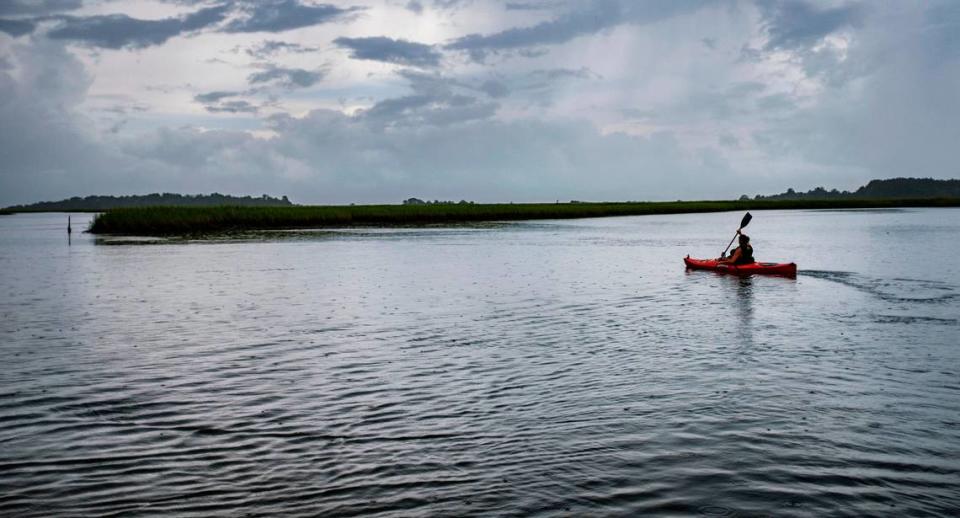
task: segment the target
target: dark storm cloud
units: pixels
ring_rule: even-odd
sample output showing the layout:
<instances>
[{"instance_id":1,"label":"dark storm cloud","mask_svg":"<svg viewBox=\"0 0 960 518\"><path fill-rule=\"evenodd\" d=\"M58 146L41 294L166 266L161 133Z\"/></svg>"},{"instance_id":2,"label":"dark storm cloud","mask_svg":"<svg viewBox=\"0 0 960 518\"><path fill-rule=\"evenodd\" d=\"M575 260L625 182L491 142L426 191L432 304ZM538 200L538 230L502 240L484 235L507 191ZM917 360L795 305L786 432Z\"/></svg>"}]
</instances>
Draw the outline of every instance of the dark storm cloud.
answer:
<instances>
[{"instance_id":1,"label":"dark storm cloud","mask_svg":"<svg viewBox=\"0 0 960 518\"><path fill-rule=\"evenodd\" d=\"M350 57L354 59L378 61L402 65L407 65L426 68L438 66L442 57L432 46L404 40L397 40L385 37L373 37L353 38L341 37L334 40L335 44L350 51Z\"/></svg>"},{"instance_id":2,"label":"dark storm cloud","mask_svg":"<svg viewBox=\"0 0 960 518\"><path fill-rule=\"evenodd\" d=\"M171 38L181 34L196 31L219 22L226 18L230 7L221 5L202 9L184 16L153 20L138 19L122 14L101 15L86 17L61 17L61 24L48 33L49 38L54 39L76 41L90 46L113 49L128 48L141 48L162 44Z\"/></svg>"},{"instance_id":3,"label":"dark storm cloud","mask_svg":"<svg viewBox=\"0 0 960 518\"><path fill-rule=\"evenodd\" d=\"M31 33L35 27L35 23L27 20L7 19L0 19L0 32L3 32L15 37Z\"/></svg>"},{"instance_id":4,"label":"dark storm cloud","mask_svg":"<svg viewBox=\"0 0 960 518\"><path fill-rule=\"evenodd\" d=\"M362 9L354 7L343 8L328 4L315 4L307 3L297 0L258 0L240 3L239 7L240 17L233 20L223 29L227 32L241 33L252 32L281 32L341 20Z\"/></svg>"},{"instance_id":5,"label":"dark storm cloud","mask_svg":"<svg viewBox=\"0 0 960 518\"><path fill-rule=\"evenodd\" d=\"M763 24L769 38L765 46L766 50L799 48L812 46L826 36L844 27L857 27L864 17L864 8L859 4L849 4L832 8L819 8L807 3L798 1L763 1L758 4L764 19Z\"/></svg>"},{"instance_id":6,"label":"dark storm cloud","mask_svg":"<svg viewBox=\"0 0 960 518\"><path fill-rule=\"evenodd\" d=\"M706 2L700 1L678 2L637 2L614 0L596 0L589 3L583 8L571 11L551 20L527 27L514 28L487 35L471 34L457 39L446 45L449 50L467 51L474 60L482 60L488 52L493 52L524 49L537 46L561 44L582 36L590 35L626 23L651 23L684 12L698 9Z\"/></svg>"},{"instance_id":7,"label":"dark storm cloud","mask_svg":"<svg viewBox=\"0 0 960 518\"><path fill-rule=\"evenodd\" d=\"M250 74L247 79L251 85L264 86L277 86L290 89L310 87L320 81L327 73L322 70L309 70L297 68L286 68L268 64L264 64L261 71Z\"/></svg>"},{"instance_id":8,"label":"dark storm cloud","mask_svg":"<svg viewBox=\"0 0 960 518\"><path fill-rule=\"evenodd\" d=\"M18 15L37 16L78 9L82 6L82 0L2 0L0 3L0 15L4 16L13 15Z\"/></svg>"}]
</instances>

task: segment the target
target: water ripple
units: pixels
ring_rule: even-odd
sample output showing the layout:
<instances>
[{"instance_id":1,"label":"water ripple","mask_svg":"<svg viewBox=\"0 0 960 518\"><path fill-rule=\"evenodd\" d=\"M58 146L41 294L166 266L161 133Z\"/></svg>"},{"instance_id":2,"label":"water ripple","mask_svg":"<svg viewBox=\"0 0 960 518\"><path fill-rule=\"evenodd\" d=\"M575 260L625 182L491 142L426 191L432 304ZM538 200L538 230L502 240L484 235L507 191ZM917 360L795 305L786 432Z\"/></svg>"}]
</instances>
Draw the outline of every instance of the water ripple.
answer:
<instances>
[{"instance_id":1,"label":"water ripple","mask_svg":"<svg viewBox=\"0 0 960 518\"><path fill-rule=\"evenodd\" d=\"M106 247L73 245L67 256L53 246L4 258L9 267L31 275L4 276L0 352L7 361L0 373L0 516L241 516L574 516L814 516L843 514L881 516L956 516L959 478L960 410L957 336L958 278L935 281L852 272L806 270L796 279L738 278L682 271L675 232L701 224L675 215L661 232L636 217L589 223L541 223L476 230L361 233L287 241Z\"/></svg>"}]
</instances>

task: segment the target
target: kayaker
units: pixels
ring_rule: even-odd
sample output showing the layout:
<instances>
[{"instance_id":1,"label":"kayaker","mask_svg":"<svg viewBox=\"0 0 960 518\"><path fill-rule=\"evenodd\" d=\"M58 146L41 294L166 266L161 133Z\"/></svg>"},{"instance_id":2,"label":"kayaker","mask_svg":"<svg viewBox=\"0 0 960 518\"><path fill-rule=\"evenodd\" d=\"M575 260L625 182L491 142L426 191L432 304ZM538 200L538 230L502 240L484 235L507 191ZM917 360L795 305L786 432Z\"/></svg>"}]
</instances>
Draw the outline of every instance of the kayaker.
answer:
<instances>
[{"instance_id":1,"label":"kayaker","mask_svg":"<svg viewBox=\"0 0 960 518\"><path fill-rule=\"evenodd\" d=\"M754 263L753 251L752 247L749 243L749 237L737 230L739 246L732 251L730 257L726 258L721 258L718 260L718 264L732 264L737 265Z\"/></svg>"}]
</instances>

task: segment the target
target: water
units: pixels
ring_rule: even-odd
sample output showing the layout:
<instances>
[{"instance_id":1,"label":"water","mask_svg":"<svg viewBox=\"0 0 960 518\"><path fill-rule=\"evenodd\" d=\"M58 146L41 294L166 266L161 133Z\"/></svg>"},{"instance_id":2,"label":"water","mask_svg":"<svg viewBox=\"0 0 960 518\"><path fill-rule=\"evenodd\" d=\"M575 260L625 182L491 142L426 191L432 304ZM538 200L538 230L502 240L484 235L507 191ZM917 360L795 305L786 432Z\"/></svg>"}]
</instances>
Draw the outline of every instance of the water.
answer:
<instances>
[{"instance_id":1,"label":"water","mask_svg":"<svg viewBox=\"0 0 960 518\"><path fill-rule=\"evenodd\" d=\"M748 230L760 260L795 260L802 271L795 280L772 277L739 278L683 270L682 256L716 256L726 244L742 214L679 215L520 223L482 227L365 230L246 241L151 245L106 245L76 231L68 247L64 214L0 216L0 495L0 516L90 515L565 516L707 515L738 516L912 515L956 516L960 508L960 209L925 210L756 212ZM84 216L74 215L74 228L84 228Z\"/></svg>"}]
</instances>

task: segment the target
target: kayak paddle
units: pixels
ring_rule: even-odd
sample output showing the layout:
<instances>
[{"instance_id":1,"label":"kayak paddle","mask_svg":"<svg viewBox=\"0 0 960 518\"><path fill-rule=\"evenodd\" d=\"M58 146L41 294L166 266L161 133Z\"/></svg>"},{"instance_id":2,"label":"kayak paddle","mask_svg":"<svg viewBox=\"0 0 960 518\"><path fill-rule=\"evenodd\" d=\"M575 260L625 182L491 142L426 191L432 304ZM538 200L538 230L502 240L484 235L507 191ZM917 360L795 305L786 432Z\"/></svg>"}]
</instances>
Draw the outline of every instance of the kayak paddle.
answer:
<instances>
[{"instance_id":1,"label":"kayak paddle","mask_svg":"<svg viewBox=\"0 0 960 518\"><path fill-rule=\"evenodd\" d=\"M747 226L753 217L748 211L742 219L740 226L737 232L721 255L721 257L725 257L727 252L741 230Z\"/></svg>"}]
</instances>

